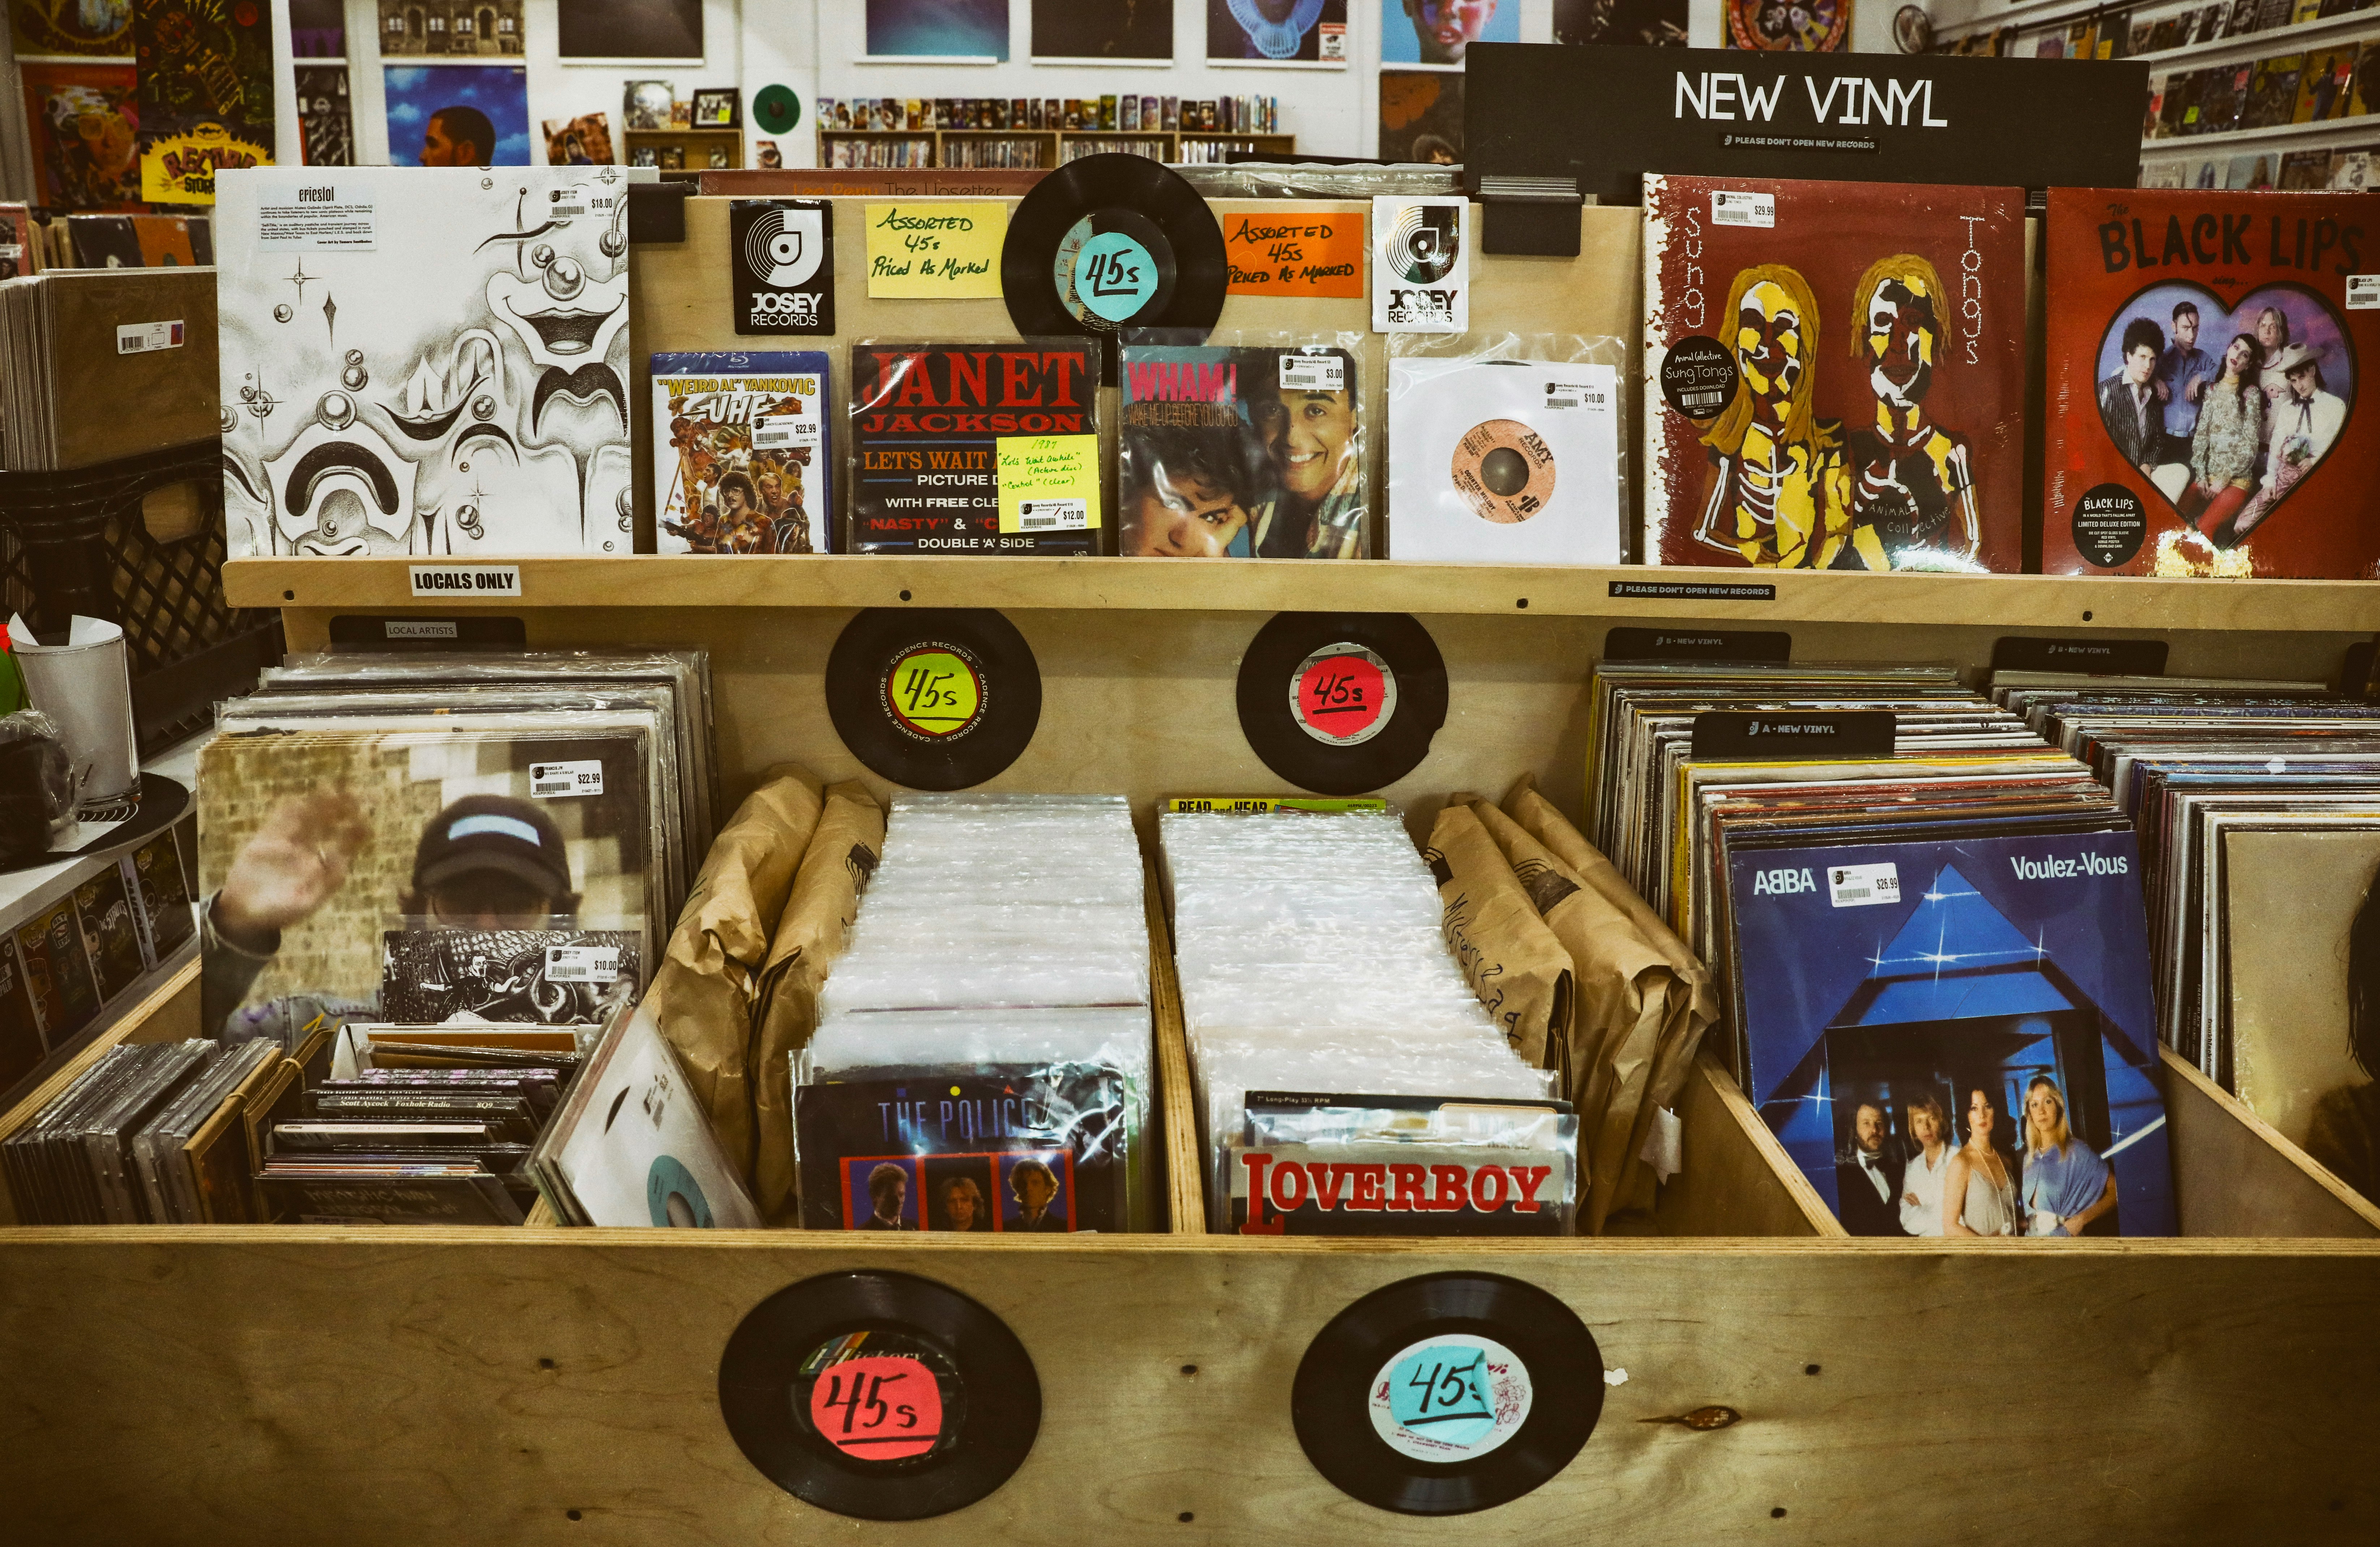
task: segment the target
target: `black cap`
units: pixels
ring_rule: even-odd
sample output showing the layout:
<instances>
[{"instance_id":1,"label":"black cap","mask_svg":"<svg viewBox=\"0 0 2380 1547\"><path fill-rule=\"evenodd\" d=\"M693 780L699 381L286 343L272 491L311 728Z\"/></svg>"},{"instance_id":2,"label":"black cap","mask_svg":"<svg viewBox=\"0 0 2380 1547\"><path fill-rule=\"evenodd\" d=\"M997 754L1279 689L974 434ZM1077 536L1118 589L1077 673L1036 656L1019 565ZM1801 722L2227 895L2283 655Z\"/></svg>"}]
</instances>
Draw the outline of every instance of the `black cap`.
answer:
<instances>
[{"instance_id":1,"label":"black cap","mask_svg":"<svg viewBox=\"0 0 2380 1547\"><path fill-rule=\"evenodd\" d=\"M470 795L448 804L424 830L418 847L413 876L414 890L420 893L468 875L505 874L538 888L550 899L568 898L572 892L569 865L561 833L549 816L534 803L513 796Z\"/></svg>"}]
</instances>

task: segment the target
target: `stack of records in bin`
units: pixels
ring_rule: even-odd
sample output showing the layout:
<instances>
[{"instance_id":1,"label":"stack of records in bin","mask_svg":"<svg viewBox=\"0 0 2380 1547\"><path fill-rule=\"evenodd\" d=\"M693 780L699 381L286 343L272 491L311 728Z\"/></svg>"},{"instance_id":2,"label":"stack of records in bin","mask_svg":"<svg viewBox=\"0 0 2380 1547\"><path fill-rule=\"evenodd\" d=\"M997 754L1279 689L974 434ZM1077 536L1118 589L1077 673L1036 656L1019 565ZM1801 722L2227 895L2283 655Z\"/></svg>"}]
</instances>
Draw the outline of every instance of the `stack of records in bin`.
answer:
<instances>
[{"instance_id":1,"label":"stack of records in bin","mask_svg":"<svg viewBox=\"0 0 2380 1547\"><path fill-rule=\"evenodd\" d=\"M257 1076L281 1058L272 1044L256 1040L226 1049L210 1041L112 1046L0 1145L0 1166L18 1224L33 1225L197 1223L249 1217L244 1209L218 1207L219 1166L211 1163L219 1135L237 1149L242 1135L211 1120L238 1093L256 1089ZM235 1158L229 1173L232 1191L245 1192L249 1166L244 1148Z\"/></svg>"},{"instance_id":2,"label":"stack of records in bin","mask_svg":"<svg viewBox=\"0 0 2380 1547\"><path fill-rule=\"evenodd\" d=\"M215 375L215 274L206 268L56 269L0 282L0 469L24 472L70 469L214 438L220 433Z\"/></svg>"},{"instance_id":3,"label":"stack of records in bin","mask_svg":"<svg viewBox=\"0 0 2380 1547\"><path fill-rule=\"evenodd\" d=\"M2370 1131L2373 1062L2379 1061L2380 912L2370 905L2380 860L2380 705L2333 695L2318 683L2112 678L2041 684L2000 674L1995 695L2017 704L2105 780L2139 833L2161 1033L2171 1047L2369 1195L2372 1190Z\"/></svg>"},{"instance_id":4,"label":"stack of records in bin","mask_svg":"<svg viewBox=\"0 0 2380 1547\"><path fill-rule=\"evenodd\" d=\"M1609 841L1623 851L1719 977L1737 1072L1755 1106L1848 1231L1864 1236L2170 1234L2174 1227L2138 851L2131 825L2088 771L2009 712L1959 688L1947 668L1606 665L1597 671L1589 786Z\"/></svg>"},{"instance_id":5,"label":"stack of records in bin","mask_svg":"<svg viewBox=\"0 0 2380 1547\"><path fill-rule=\"evenodd\" d=\"M617 1017L593 1047L562 1106L528 1158L527 1172L561 1222L567 1225L694 1228L758 1227L762 1222L678 1060L647 1009Z\"/></svg>"},{"instance_id":6,"label":"stack of records in bin","mask_svg":"<svg viewBox=\"0 0 2380 1547\"><path fill-rule=\"evenodd\" d=\"M1532 1067L1508 1042L1462 973L1441 933L1439 890L1399 814L1378 802L1175 800L1159 818L1162 862L1208 1173L1210 1227L1220 1232L1409 1235L1569 1234L1581 1196L1578 1119L1549 1070Z\"/></svg>"},{"instance_id":7,"label":"stack of records in bin","mask_svg":"<svg viewBox=\"0 0 2380 1547\"><path fill-rule=\"evenodd\" d=\"M819 1031L793 1063L795 1134L803 1223L808 1228L1051 1233L1160 1228L1151 1101L1154 1077L1144 865L1124 799L1099 795L898 795L891 805L880 864L868 885L847 946L820 993Z\"/></svg>"}]
</instances>

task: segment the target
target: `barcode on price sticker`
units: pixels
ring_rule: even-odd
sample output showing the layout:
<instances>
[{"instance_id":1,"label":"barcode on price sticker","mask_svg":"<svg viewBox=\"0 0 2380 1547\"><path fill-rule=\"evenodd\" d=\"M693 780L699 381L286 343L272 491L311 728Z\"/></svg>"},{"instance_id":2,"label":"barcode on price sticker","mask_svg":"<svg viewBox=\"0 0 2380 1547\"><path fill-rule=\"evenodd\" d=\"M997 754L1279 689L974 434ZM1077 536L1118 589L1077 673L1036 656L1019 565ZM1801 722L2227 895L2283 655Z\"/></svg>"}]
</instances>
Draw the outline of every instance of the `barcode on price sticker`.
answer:
<instances>
[{"instance_id":1,"label":"barcode on price sticker","mask_svg":"<svg viewBox=\"0 0 2380 1547\"><path fill-rule=\"evenodd\" d=\"M1725 401L1726 394L1720 391L1709 390L1679 393L1678 400L1685 411L1692 413L1706 408L1716 408Z\"/></svg>"},{"instance_id":2,"label":"barcode on price sticker","mask_svg":"<svg viewBox=\"0 0 2380 1547\"><path fill-rule=\"evenodd\" d=\"M820 440L820 425L817 419L803 416L778 415L755 418L752 429L752 442L756 450L789 449L802 447L817 448Z\"/></svg>"},{"instance_id":3,"label":"barcode on price sticker","mask_svg":"<svg viewBox=\"0 0 2380 1547\"><path fill-rule=\"evenodd\" d=\"M1773 194L1750 192L1715 191L1712 195L1712 218L1715 224L1748 227L1773 228L1775 224L1775 202Z\"/></svg>"},{"instance_id":4,"label":"barcode on price sticker","mask_svg":"<svg viewBox=\"0 0 2380 1547\"><path fill-rule=\"evenodd\" d=\"M619 976L620 948L613 946L558 946L548 948L545 954L545 979L552 983L610 984Z\"/></svg>"},{"instance_id":5,"label":"barcode on price sticker","mask_svg":"<svg viewBox=\"0 0 2380 1547\"><path fill-rule=\"evenodd\" d=\"M1021 502L1018 506L1018 531L1083 530L1088 528L1088 502L1084 497Z\"/></svg>"},{"instance_id":6,"label":"barcode on price sticker","mask_svg":"<svg viewBox=\"0 0 2380 1547\"><path fill-rule=\"evenodd\" d=\"M1901 898L1895 863L1886 863L1832 867L1828 871L1829 893L1833 907L1840 908L1898 903Z\"/></svg>"},{"instance_id":7,"label":"barcode on price sticker","mask_svg":"<svg viewBox=\"0 0 2380 1547\"><path fill-rule=\"evenodd\" d=\"M2352 274L2346 277L2345 305L2348 309L2366 309L2380 308L2380 274Z\"/></svg>"},{"instance_id":8,"label":"barcode on price sticker","mask_svg":"<svg viewBox=\"0 0 2380 1547\"><path fill-rule=\"evenodd\" d=\"M574 761L531 764L531 797L545 799L601 795L604 790L603 770L601 760Z\"/></svg>"},{"instance_id":9,"label":"barcode on price sticker","mask_svg":"<svg viewBox=\"0 0 2380 1547\"><path fill-rule=\"evenodd\" d=\"M1326 356L1282 355L1279 363L1279 384L1284 391L1344 391L1344 363L1337 357Z\"/></svg>"},{"instance_id":10,"label":"barcode on price sticker","mask_svg":"<svg viewBox=\"0 0 2380 1547\"><path fill-rule=\"evenodd\" d=\"M183 320L176 320L119 325L116 331L118 356L183 347L185 330Z\"/></svg>"}]
</instances>

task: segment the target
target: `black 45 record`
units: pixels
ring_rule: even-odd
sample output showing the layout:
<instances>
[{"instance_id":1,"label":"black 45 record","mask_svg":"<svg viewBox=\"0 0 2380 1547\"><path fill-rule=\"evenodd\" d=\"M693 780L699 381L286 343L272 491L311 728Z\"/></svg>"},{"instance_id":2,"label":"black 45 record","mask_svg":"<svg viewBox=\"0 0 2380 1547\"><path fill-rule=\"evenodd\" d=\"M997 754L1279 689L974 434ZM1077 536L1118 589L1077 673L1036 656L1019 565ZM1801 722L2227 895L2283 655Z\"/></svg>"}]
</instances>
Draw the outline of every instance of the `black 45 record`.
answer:
<instances>
[{"instance_id":1,"label":"black 45 record","mask_svg":"<svg viewBox=\"0 0 2380 1547\"><path fill-rule=\"evenodd\" d=\"M1448 1272L1407 1279L1375 1291L1340 1313L1311 1343L1293 1383L1293 1422L1302 1447L1318 1470L1345 1493L1378 1507L1413 1515L1448 1515L1488 1509L1524 1495L1558 1474L1582 1448L1599 1419L1605 1390L1600 1352L1589 1330L1564 1303L1536 1287L1498 1275Z\"/></svg>"},{"instance_id":2,"label":"black 45 record","mask_svg":"<svg viewBox=\"0 0 2380 1547\"><path fill-rule=\"evenodd\" d=\"M719 1387L722 1414L739 1448L771 1481L811 1505L847 1516L878 1520L923 1519L964 1507L997 1491L1023 1462L1037 1435L1041 1406L1037 1372L1022 1344L997 1316L964 1295L927 1280L893 1273L855 1272L823 1275L786 1287L754 1308L732 1335L721 1359Z\"/></svg>"},{"instance_id":3,"label":"black 45 record","mask_svg":"<svg viewBox=\"0 0 2380 1547\"><path fill-rule=\"evenodd\" d=\"M1027 746L1038 723L1041 683L1033 652L1014 625L997 610L870 609L860 613L844 629L828 659L825 687L830 716L842 741L865 766L885 779L916 789L949 792L979 784L1005 770Z\"/></svg>"},{"instance_id":4,"label":"black 45 record","mask_svg":"<svg viewBox=\"0 0 2380 1547\"><path fill-rule=\"evenodd\" d=\"M1002 254L1002 289L1014 324L1026 336L1072 333L1114 334L1125 328L1178 330L1168 343L1202 343L1220 313L1227 278L1224 236L1208 204L1185 180L1159 163L1135 155L1099 153L1065 163L1036 185L1014 212ZM1106 351L1107 384L1113 385L1116 350Z\"/></svg>"},{"instance_id":5,"label":"black 45 record","mask_svg":"<svg viewBox=\"0 0 2380 1547\"><path fill-rule=\"evenodd\" d=\"M1445 663L1427 630L1411 615L1386 613L1280 613L1260 628L1243 658L1237 679L1237 708L1245 739L1269 768L1283 779L1317 793L1342 795L1379 790L1405 776L1423 761L1449 707Z\"/></svg>"}]
</instances>

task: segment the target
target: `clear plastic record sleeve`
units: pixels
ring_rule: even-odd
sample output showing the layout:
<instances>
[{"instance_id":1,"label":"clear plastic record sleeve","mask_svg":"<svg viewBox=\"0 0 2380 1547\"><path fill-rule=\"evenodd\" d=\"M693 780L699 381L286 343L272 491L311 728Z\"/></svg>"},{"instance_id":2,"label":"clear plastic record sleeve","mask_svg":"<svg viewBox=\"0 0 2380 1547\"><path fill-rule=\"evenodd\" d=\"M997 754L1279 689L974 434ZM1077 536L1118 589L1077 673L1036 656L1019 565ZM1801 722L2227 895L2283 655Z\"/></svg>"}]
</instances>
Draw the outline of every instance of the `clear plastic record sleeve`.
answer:
<instances>
[{"instance_id":1,"label":"clear plastic record sleeve","mask_svg":"<svg viewBox=\"0 0 2380 1547\"><path fill-rule=\"evenodd\" d=\"M1569 1234L1580 1191L1577 1118L1568 1101L1252 1092L1245 1098L1245 1131L1229 1150L1232 1227L1244 1234L1472 1236Z\"/></svg>"},{"instance_id":2,"label":"clear plastic record sleeve","mask_svg":"<svg viewBox=\"0 0 2380 1547\"><path fill-rule=\"evenodd\" d=\"M599 1045L528 1161L536 1183L565 1220L583 1225L755 1228L763 1223L689 1087L685 1073L648 1010L620 1016Z\"/></svg>"}]
</instances>

